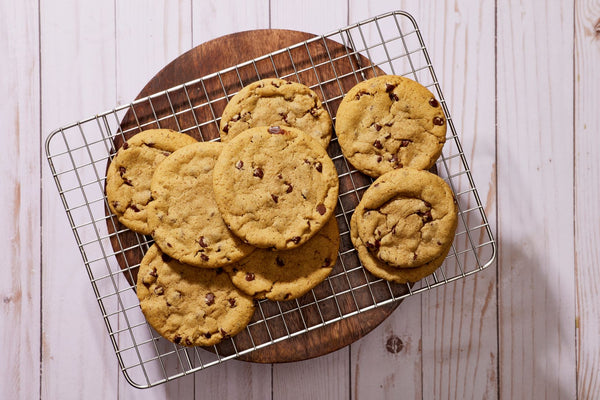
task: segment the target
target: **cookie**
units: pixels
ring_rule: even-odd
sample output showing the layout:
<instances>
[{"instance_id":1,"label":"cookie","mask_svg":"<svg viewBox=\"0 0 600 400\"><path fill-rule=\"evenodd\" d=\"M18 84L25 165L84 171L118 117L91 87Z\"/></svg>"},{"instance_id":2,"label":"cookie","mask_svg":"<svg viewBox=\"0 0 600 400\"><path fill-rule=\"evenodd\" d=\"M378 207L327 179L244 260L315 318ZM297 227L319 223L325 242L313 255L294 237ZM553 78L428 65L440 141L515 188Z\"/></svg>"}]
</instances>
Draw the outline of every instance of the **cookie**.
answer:
<instances>
[{"instance_id":1,"label":"cookie","mask_svg":"<svg viewBox=\"0 0 600 400\"><path fill-rule=\"evenodd\" d=\"M154 170L165 158L177 149L196 142L196 140L190 136L166 129L153 129L138 133L125 142L111 162L108 168L106 180L106 193L109 207L123 225L142 234L150 234L151 230L147 223L147 206L151 199L150 185Z\"/></svg>"},{"instance_id":2,"label":"cookie","mask_svg":"<svg viewBox=\"0 0 600 400\"><path fill-rule=\"evenodd\" d=\"M205 269L192 267L181 263L165 254L154 244L141 261L137 282L137 293L141 309L149 324L162 336L174 343L186 346L209 346L235 335L245 328L254 314L254 300L234 287L228 275L219 269Z\"/></svg>"},{"instance_id":3,"label":"cookie","mask_svg":"<svg viewBox=\"0 0 600 400\"><path fill-rule=\"evenodd\" d=\"M393 75L384 75L360 82L349 91L341 102L336 115L336 132L343 154L357 169L370 176L377 177L389 171L404 167L427 170L432 167L441 153L445 141L446 129L446 119L439 103L428 89L411 79Z\"/></svg>"},{"instance_id":4,"label":"cookie","mask_svg":"<svg viewBox=\"0 0 600 400\"><path fill-rule=\"evenodd\" d=\"M418 281L431 274L442 265L451 247L450 245L445 249L439 257L418 267L412 268L399 268L393 267L378 259L369 251L360 238L357 231L355 214L352 215L351 222L351 240L357 251L359 259L364 267L375 276L396 283L413 283Z\"/></svg>"},{"instance_id":5,"label":"cookie","mask_svg":"<svg viewBox=\"0 0 600 400\"><path fill-rule=\"evenodd\" d=\"M326 225L314 236L303 245L292 250L280 251L272 251L268 249L258 249L239 262L224 268L230 275L234 285L247 294L260 299L266 298L275 301L282 301L295 299L303 295L320 283L329 275L333 268L337 258L340 240L337 220L333 216Z\"/></svg>"},{"instance_id":6,"label":"cookie","mask_svg":"<svg viewBox=\"0 0 600 400\"><path fill-rule=\"evenodd\" d=\"M151 187L153 200L148 206L148 222L155 242L166 254L184 263L199 267L214 268L239 260L251 252L253 248L240 240L226 226L218 209L212 189L213 168L218 157L225 145L221 143L199 142L177 150L166 159L157 167L152 180Z\"/></svg>"},{"instance_id":7,"label":"cookie","mask_svg":"<svg viewBox=\"0 0 600 400\"><path fill-rule=\"evenodd\" d=\"M273 126L252 128L240 134L227 143L216 163L213 175L213 183L216 202L223 218L230 229L247 243L262 248L289 249L302 245L321 229L331 216L337 203L338 179L334 164L317 140L294 128Z\"/></svg>"},{"instance_id":8,"label":"cookie","mask_svg":"<svg viewBox=\"0 0 600 400\"><path fill-rule=\"evenodd\" d=\"M278 125L298 128L318 140L323 147L327 148L332 134L332 120L315 92L305 85L276 78L268 78L253 83L246 86L233 96L223 112L220 124L220 134L222 142L227 142L240 133L252 127Z\"/></svg>"},{"instance_id":9,"label":"cookie","mask_svg":"<svg viewBox=\"0 0 600 400\"><path fill-rule=\"evenodd\" d=\"M364 244L375 257L391 266L402 268L411 268L419 266L439 258L453 241L457 223L457 208L452 191L443 179L429 172L410 168L404 168L386 173L378 178L365 192L354 213L356 220L358 234Z\"/></svg>"}]
</instances>

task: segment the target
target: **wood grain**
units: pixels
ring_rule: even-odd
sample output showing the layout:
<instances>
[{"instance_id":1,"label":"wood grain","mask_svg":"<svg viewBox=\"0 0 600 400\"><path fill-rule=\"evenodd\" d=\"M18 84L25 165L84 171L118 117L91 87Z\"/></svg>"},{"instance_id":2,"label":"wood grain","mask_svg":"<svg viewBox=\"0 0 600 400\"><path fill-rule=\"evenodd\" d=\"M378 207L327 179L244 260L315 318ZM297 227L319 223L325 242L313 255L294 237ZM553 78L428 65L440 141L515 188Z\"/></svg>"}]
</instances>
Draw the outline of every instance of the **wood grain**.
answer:
<instances>
[{"instance_id":1,"label":"wood grain","mask_svg":"<svg viewBox=\"0 0 600 400\"><path fill-rule=\"evenodd\" d=\"M115 398L118 391L117 362L80 254L76 245L49 169L46 165L42 170L42 244L44 251L42 262L42 335L39 342L42 350L41 395L42 399L83 398L92 395L98 398ZM42 1L40 5L40 37L42 110L40 115L44 140L50 132L66 123L114 106L115 96L114 56L115 52L114 12L113 3L99 3L91 7L75 1L53 3ZM85 157L81 152L74 157L76 162L85 162Z\"/></svg>"},{"instance_id":2,"label":"wood grain","mask_svg":"<svg viewBox=\"0 0 600 400\"><path fill-rule=\"evenodd\" d=\"M498 235L501 241L499 247L498 296L499 318L499 390L501 398L538 398L571 399L576 397L574 315L575 303L573 217L573 39L573 1L554 2L552 7L543 7L542 2L510 1L498 3L497 68L498 108L497 162L498 184Z\"/></svg>"},{"instance_id":3,"label":"wood grain","mask_svg":"<svg viewBox=\"0 0 600 400\"><path fill-rule=\"evenodd\" d=\"M600 175L597 165L597 154L600 147L600 114L597 109L600 102L600 25L600 2L596 0L575 1L574 75L575 133L575 175L574 189L575 203L575 270L577 305L576 317L577 347L577 394L580 399L600 398L600 343L598 339L600 330L600 272L598 268L600 261L600 251L598 245L600 241L600 211L596 205L600 204Z\"/></svg>"},{"instance_id":4,"label":"wood grain","mask_svg":"<svg viewBox=\"0 0 600 400\"><path fill-rule=\"evenodd\" d=\"M0 281L0 349L2 355L0 366L0 398L13 399L39 397L39 384L40 352L39 344L40 324L40 276L41 239L39 231L41 223L39 177L40 170L39 135L40 97L39 88L39 28L36 22L38 13L37 4L30 1L20 2L1 2L0 10L0 52L3 56L0 77L0 92L6 95L5 100L0 103L0 119L5 127L4 146L7 150L0 159L0 203L3 207L3 222L0 226L0 252L5 256L4 276ZM23 21L14 25L13 21Z\"/></svg>"}]
</instances>

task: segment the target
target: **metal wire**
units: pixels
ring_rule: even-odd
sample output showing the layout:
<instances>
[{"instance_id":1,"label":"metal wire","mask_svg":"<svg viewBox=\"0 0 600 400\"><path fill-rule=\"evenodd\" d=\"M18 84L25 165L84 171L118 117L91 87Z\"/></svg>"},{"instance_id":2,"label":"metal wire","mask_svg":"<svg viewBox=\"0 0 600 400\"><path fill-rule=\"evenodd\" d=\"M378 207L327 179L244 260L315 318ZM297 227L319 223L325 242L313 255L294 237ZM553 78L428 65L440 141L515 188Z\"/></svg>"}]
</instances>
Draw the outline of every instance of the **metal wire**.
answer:
<instances>
[{"instance_id":1,"label":"metal wire","mask_svg":"<svg viewBox=\"0 0 600 400\"><path fill-rule=\"evenodd\" d=\"M410 14L398 11L381 15L172 88L55 130L46 140L46 154L63 205L81 254L121 369L129 383L140 388L150 387L209 367L372 309L471 275L491 265L496 256L496 245L455 128L417 24ZM337 168L341 184L336 215L340 227L341 245L336 266L328 278L305 296L290 302L258 301L254 318L243 332L209 349L180 347L161 338L144 320L134 290L134 275L139 265L129 256L145 254L153 240L120 227L109 210L104 191L106 167L116 152L116 143L144 129L168 126L204 140L217 140L220 111L236 92L252 81L271 76L305 83L319 94L332 117L339 102L350 87L362 80L383 73L406 75L435 92L446 116L449 132L442 154L436 165L439 175L448 182L455 194L459 209L459 224L452 248L443 265L433 274L413 286L394 284L374 277L363 268L349 239L350 218L363 193L373 181L352 168L342 154L335 137L327 150ZM131 123L122 125L126 116Z\"/></svg>"}]
</instances>

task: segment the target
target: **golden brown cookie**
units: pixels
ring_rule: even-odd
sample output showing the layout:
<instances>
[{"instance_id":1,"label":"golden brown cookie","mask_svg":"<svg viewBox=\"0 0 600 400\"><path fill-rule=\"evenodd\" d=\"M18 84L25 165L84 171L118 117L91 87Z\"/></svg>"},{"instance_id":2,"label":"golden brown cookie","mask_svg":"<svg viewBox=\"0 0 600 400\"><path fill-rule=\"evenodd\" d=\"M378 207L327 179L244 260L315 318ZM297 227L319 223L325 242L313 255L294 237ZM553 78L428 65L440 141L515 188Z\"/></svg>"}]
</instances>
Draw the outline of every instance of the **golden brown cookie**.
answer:
<instances>
[{"instance_id":1,"label":"golden brown cookie","mask_svg":"<svg viewBox=\"0 0 600 400\"><path fill-rule=\"evenodd\" d=\"M222 216L229 228L238 236L248 243L261 248L291 249L304 243L320 230L333 214L337 202L338 188L338 176L333 163L322 146L316 140L297 129L286 127L256 127L243 132L227 143L214 168L213 183L216 201Z\"/></svg>"},{"instance_id":2,"label":"golden brown cookie","mask_svg":"<svg viewBox=\"0 0 600 400\"><path fill-rule=\"evenodd\" d=\"M177 150L166 159L156 168L151 185L153 201L148 205L148 222L155 242L166 254L184 263L200 267L215 268L239 260L251 252L254 248L244 243L231 232L224 223L214 198L212 180L215 162L225 145L221 143L199 142Z\"/></svg>"},{"instance_id":3,"label":"golden brown cookie","mask_svg":"<svg viewBox=\"0 0 600 400\"><path fill-rule=\"evenodd\" d=\"M147 206L151 199L150 184L154 170L165 158L177 149L196 142L194 138L185 134L166 129L153 129L138 133L125 142L109 165L106 180L106 194L110 209L122 224L135 231L144 234L150 234L151 230L147 223Z\"/></svg>"},{"instance_id":4,"label":"golden brown cookie","mask_svg":"<svg viewBox=\"0 0 600 400\"><path fill-rule=\"evenodd\" d=\"M451 247L452 246L448 246L439 257L418 267L412 268L401 268L393 267L378 259L369 251L360 238L357 231L355 214L352 215L351 222L351 240L357 251L360 261L365 268L375 276L392 282L399 283L417 282L423 278L435 272L443 263Z\"/></svg>"},{"instance_id":5,"label":"golden brown cookie","mask_svg":"<svg viewBox=\"0 0 600 400\"><path fill-rule=\"evenodd\" d=\"M258 249L243 260L224 268L230 275L235 286L247 294L260 299L265 298L275 301L282 301L295 299L303 295L320 283L330 274L337 260L340 238L336 217L332 217L326 225L314 236L303 245L291 250L279 251L274 251L267 249Z\"/></svg>"},{"instance_id":6,"label":"golden brown cookie","mask_svg":"<svg viewBox=\"0 0 600 400\"><path fill-rule=\"evenodd\" d=\"M375 257L391 266L402 268L411 268L419 266L439 258L453 241L457 223L457 208L452 191L443 179L430 172L409 168L391 171L381 176L367 189L354 213L358 234L364 244Z\"/></svg>"},{"instance_id":7,"label":"golden brown cookie","mask_svg":"<svg viewBox=\"0 0 600 400\"><path fill-rule=\"evenodd\" d=\"M245 328L253 316L254 310L254 300L234 287L228 275L219 269L202 269L183 264L161 252L154 244L148 251L142 260L138 274L137 293L141 308L149 324L162 336L174 343L186 346L209 346L235 335Z\"/></svg>"},{"instance_id":8,"label":"golden brown cookie","mask_svg":"<svg viewBox=\"0 0 600 400\"><path fill-rule=\"evenodd\" d=\"M386 75L373 78L359 83L346 94L339 107L336 116L336 133L344 155L357 169L373 177L377 177L388 171L404 167L408 167L425 170L431 168L441 153L445 141L446 129L446 119L439 103L428 89L413 80L404 77L392 75Z\"/></svg>"},{"instance_id":9,"label":"golden brown cookie","mask_svg":"<svg viewBox=\"0 0 600 400\"><path fill-rule=\"evenodd\" d=\"M249 84L233 96L223 112L220 124L220 134L222 142L227 142L240 133L252 127L265 126L286 126L298 128L318 140L323 147L327 148L332 134L332 121L327 111L323 106L316 93L308 87L299 83L276 78L268 78Z\"/></svg>"}]
</instances>

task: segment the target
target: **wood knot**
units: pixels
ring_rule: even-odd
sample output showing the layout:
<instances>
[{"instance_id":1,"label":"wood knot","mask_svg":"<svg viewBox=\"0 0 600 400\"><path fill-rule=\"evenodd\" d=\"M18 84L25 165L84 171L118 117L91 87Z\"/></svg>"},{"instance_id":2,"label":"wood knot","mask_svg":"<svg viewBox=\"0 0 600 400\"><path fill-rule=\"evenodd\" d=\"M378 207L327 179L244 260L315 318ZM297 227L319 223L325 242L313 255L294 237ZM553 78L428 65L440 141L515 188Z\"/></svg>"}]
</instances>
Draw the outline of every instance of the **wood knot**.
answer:
<instances>
[{"instance_id":1,"label":"wood knot","mask_svg":"<svg viewBox=\"0 0 600 400\"><path fill-rule=\"evenodd\" d=\"M404 345L402 341L399 337L395 335L392 335L387 339L386 344L386 350L390 353L394 354L398 353L403 349Z\"/></svg>"},{"instance_id":2,"label":"wood knot","mask_svg":"<svg viewBox=\"0 0 600 400\"><path fill-rule=\"evenodd\" d=\"M599 18L594 27L595 36L596 35L597 37L600 36L600 20Z\"/></svg>"}]
</instances>

